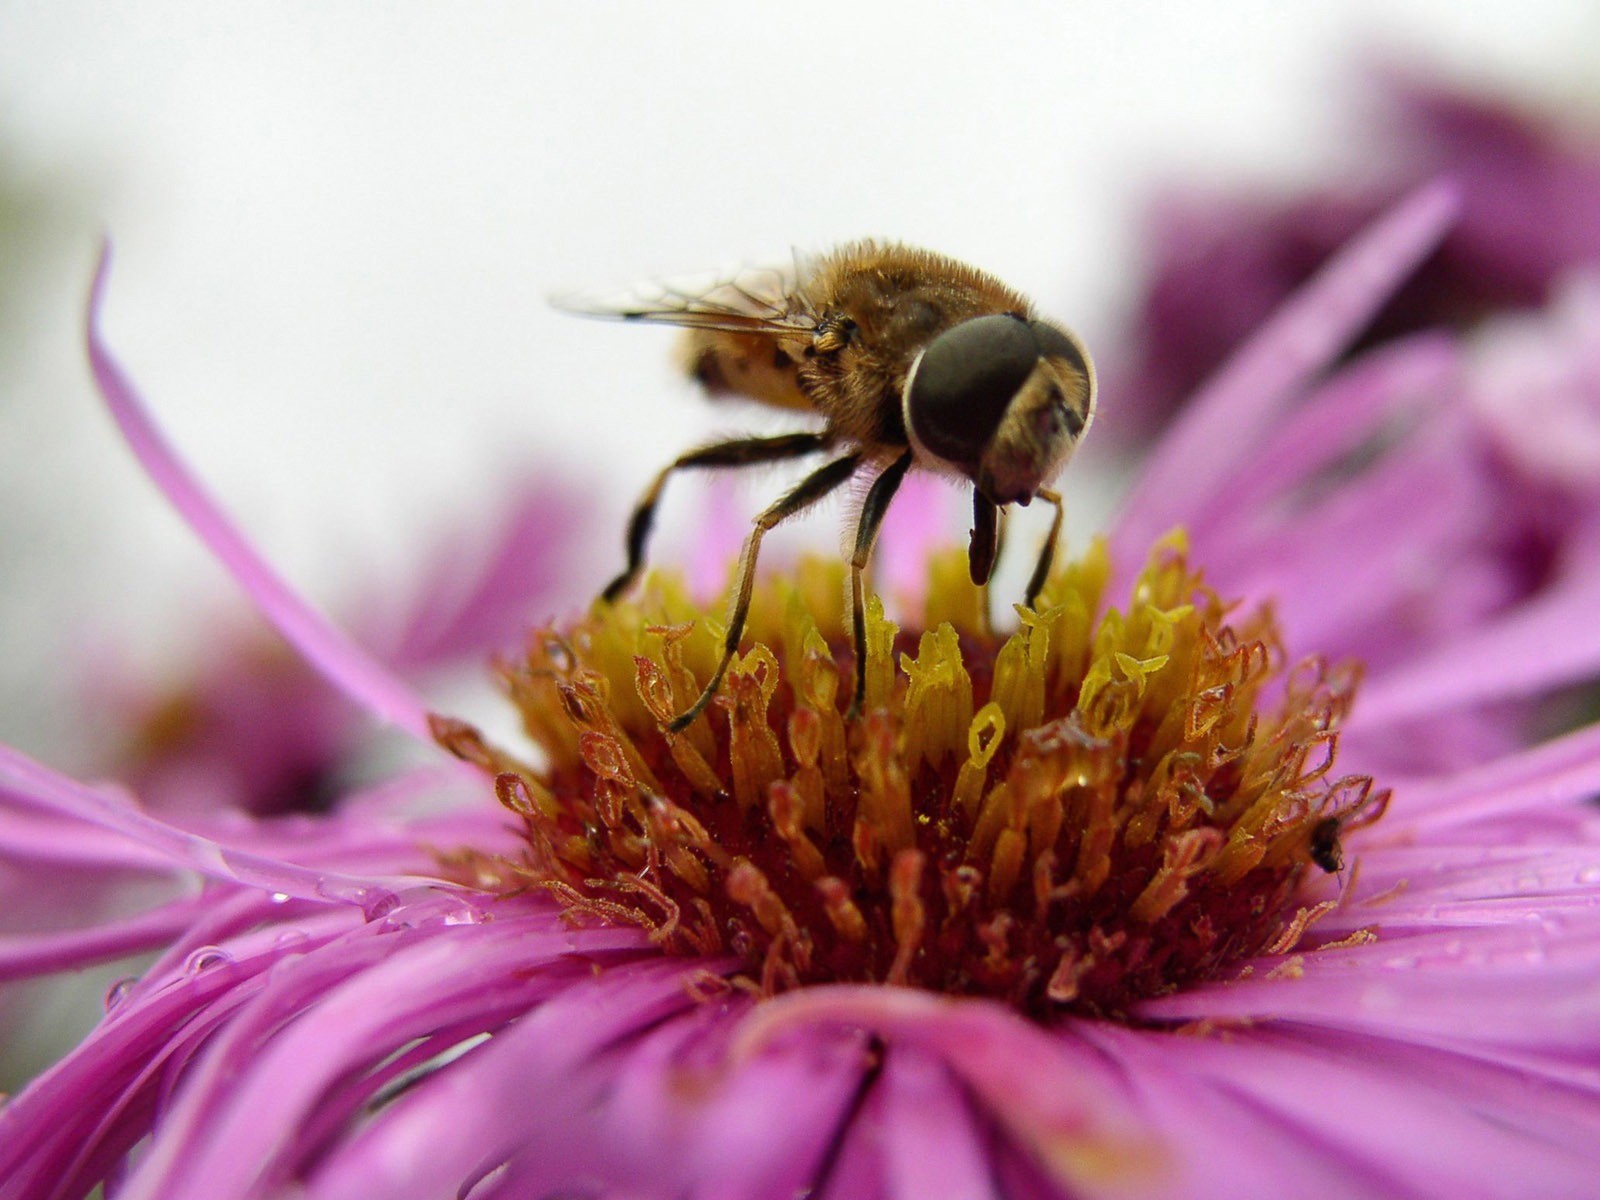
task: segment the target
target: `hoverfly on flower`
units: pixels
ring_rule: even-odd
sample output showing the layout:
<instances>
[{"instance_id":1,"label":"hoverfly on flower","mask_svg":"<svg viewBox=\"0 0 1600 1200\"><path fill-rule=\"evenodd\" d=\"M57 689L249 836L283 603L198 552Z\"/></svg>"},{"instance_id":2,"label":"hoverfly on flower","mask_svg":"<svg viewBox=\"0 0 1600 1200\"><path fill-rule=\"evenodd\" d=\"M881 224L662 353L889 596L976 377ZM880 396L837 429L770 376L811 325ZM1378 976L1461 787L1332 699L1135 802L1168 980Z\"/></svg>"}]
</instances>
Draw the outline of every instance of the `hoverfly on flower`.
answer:
<instances>
[{"instance_id":1,"label":"hoverfly on flower","mask_svg":"<svg viewBox=\"0 0 1600 1200\"><path fill-rule=\"evenodd\" d=\"M1000 509L1040 498L1056 507L1055 519L1025 597L1031 607L1048 574L1062 518L1061 496L1047 487L1067 462L1094 418L1096 383L1092 360L1075 334L1040 316L1025 297L984 272L938 254L893 243L860 241L790 268L743 272L702 285L663 285L621 298L568 298L557 303L573 312L685 327L688 368L708 391L822 416L821 430L719 441L682 454L660 471L637 503L627 533L627 566L603 591L605 601L615 601L638 577L664 483L678 469L746 466L831 453L835 456L758 515L744 548L720 665L696 701L670 723L679 731L705 711L744 636L761 542L767 532L863 474L876 473L862 504L850 560L855 676L851 713L859 714L866 688L864 575L881 522L906 473L913 467L954 475L973 487L974 521L968 556L972 581L986 584L996 560Z\"/></svg>"}]
</instances>

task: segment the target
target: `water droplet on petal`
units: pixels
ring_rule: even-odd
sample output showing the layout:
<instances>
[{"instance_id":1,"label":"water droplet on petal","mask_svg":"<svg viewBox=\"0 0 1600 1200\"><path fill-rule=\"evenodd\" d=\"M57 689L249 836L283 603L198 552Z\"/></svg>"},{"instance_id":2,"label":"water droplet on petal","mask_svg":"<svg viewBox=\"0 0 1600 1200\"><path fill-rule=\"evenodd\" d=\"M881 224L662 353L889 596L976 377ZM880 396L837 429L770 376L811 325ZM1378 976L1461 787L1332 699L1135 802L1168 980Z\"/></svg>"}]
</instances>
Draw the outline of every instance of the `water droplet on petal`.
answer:
<instances>
[{"instance_id":1,"label":"water droplet on petal","mask_svg":"<svg viewBox=\"0 0 1600 1200\"><path fill-rule=\"evenodd\" d=\"M386 889L373 889L358 899L367 922L376 922L387 917L399 907L399 897Z\"/></svg>"},{"instance_id":2,"label":"water droplet on petal","mask_svg":"<svg viewBox=\"0 0 1600 1200\"><path fill-rule=\"evenodd\" d=\"M288 893L280 892L273 892L270 896L270 901L274 904L283 904L289 901L291 898Z\"/></svg>"},{"instance_id":3,"label":"water droplet on petal","mask_svg":"<svg viewBox=\"0 0 1600 1200\"><path fill-rule=\"evenodd\" d=\"M217 946L205 946L197 949L189 954L185 961L183 969L186 974L193 976L233 962L232 956Z\"/></svg>"},{"instance_id":4,"label":"water droplet on petal","mask_svg":"<svg viewBox=\"0 0 1600 1200\"><path fill-rule=\"evenodd\" d=\"M290 929L279 934L274 941L275 948L282 950L290 950L307 944L310 940L309 936L302 930L296 929Z\"/></svg>"},{"instance_id":5,"label":"water droplet on petal","mask_svg":"<svg viewBox=\"0 0 1600 1200\"><path fill-rule=\"evenodd\" d=\"M125 1000L131 992L138 980L134 977L122 977L113 982L108 988L104 996L103 1004L105 1012L109 1014Z\"/></svg>"}]
</instances>

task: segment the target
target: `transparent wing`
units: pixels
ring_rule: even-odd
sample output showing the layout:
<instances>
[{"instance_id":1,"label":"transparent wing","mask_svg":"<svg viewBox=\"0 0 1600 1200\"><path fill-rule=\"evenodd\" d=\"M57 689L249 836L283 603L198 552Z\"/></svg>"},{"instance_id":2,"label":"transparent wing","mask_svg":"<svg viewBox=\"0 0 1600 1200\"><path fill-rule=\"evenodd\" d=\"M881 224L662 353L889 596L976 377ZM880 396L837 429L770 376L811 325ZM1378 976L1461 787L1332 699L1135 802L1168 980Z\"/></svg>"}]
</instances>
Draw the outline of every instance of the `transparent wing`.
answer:
<instances>
[{"instance_id":1,"label":"transparent wing","mask_svg":"<svg viewBox=\"0 0 1600 1200\"><path fill-rule=\"evenodd\" d=\"M804 264L797 258L791 266L745 268L648 283L608 292L582 292L553 296L550 301L557 309L578 315L745 333L778 333L809 332L818 322L797 293Z\"/></svg>"}]
</instances>

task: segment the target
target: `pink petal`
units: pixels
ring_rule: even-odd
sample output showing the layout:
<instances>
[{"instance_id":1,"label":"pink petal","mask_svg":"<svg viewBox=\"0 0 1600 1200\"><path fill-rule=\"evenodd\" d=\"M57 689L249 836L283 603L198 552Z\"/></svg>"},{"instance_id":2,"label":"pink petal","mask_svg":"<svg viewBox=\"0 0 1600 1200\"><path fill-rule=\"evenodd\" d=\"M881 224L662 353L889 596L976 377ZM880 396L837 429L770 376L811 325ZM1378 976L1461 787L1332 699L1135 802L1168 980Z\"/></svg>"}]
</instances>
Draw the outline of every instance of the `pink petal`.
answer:
<instances>
[{"instance_id":1,"label":"pink petal","mask_svg":"<svg viewBox=\"0 0 1600 1200\"><path fill-rule=\"evenodd\" d=\"M352 904L374 911L393 904L397 900L392 887L449 888L438 881L402 878L379 881L328 870L309 869L188 833L142 813L119 795L78 783L12 750L0 746L0 785L40 808L83 821L90 826L125 834L131 842L130 866L145 863L149 847L162 851L173 865L187 867L206 876L292 896Z\"/></svg>"},{"instance_id":2,"label":"pink petal","mask_svg":"<svg viewBox=\"0 0 1600 1200\"><path fill-rule=\"evenodd\" d=\"M393 1200L454 1195L459 1181L508 1163L524 1162L537 1184L524 1194L540 1195L584 1180L587 1175L627 1174L628 1163L598 1161L606 1146L593 1127L605 1117L596 1110L609 1081L610 1051L692 1007L681 981L690 968L681 963L649 961L596 974L579 958L559 972L546 971L538 986L556 989L549 999L463 1060L429 1077L395 1101L315 1172L306 1193L317 1200L362 1200L375 1194ZM628 1154L626 1131L618 1129L612 1153ZM439 1129L469 1130L470 1136L439 1138ZM529 1103L542 1094L557 1098L553 1104Z\"/></svg>"},{"instance_id":3,"label":"pink petal","mask_svg":"<svg viewBox=\"0 0 1600 1200\"><path fill-rule=\"evenodd\" d=\"M273 1186L290 1177L313 1145L305 1140L324 1110L356 1112L338 1101L339 1086L418 1038L442 1027L462 1025L486 1032L502 1026L560 986L561 974L546 969L568 946L570 937L552 911L541 918L495 924L368 928L325 950L306 955L275 974L273 984L244 1006L188 1075L154 1142L129 1182L126 1197L207 1197L218 1194L248 1195L259 1185ZM353 1099L357 1104L375 1089L369 1076Z\"/></svg>"},{"instance_id":4,"label":"pink petal","mask_svg":"<svg viewBox=\"0 0 1600 1200\"><path fill-rule=\"evenodd\" d=\"M1491 1060L1509 1050L1535 1052L1558 1066L1580 1062L1600 1040L1600 924L1581 899L1571 907L1543 912L1533 896L1514 901L1483 895L1441 907L1441 920L1410 924L1402 912L1391 930L1380 909L1370 910L1368 925L1376 927L1377 940L1294 955L1291 974L1272 975L1273 960L1258 962L1251 977L1193 988L1141 1004L1140 1015L1159 1021L1287 1022L1354 1032L1371 1037L1463 1049ZM1600 1073L1590 1067L1591 1102L1600 1100Z\"/></svg>"},{"instance_id":5,"label":"pink petal","mask_svg":"<svg viewBox=\"0 0 1600 1200\"><path fill-rule=\"evenodd\" d=\"M196 917L215 902L210 897L189 897L131 917L106 922L84 929L59 932L0 936L0 980L34 977L126 957L167 945L194 922Z\"/></svg>"},{"instance_id":6,"label":"pink petal","mask_svg":"<svg viewBox=\"0 0 1600 1200\"><path fill-rule=\"evenodd\" d=\"M1162 534L1217 496L1254 456L1262 432L1284 404L1343 349L1417 263L1435 247L1459 208L1455 188L1438 182L1415 191L1341 251L1271 319L1185 407L1151 455L1114 528L1115 561L1134 560Z\"/></svg>"},{"instance_id":7,"label":"pink petal","mask_svg":"<svg viewBox=\"0 0 1600 1200\"><path fill-rule=\"evenodd\" d=\"M166 441L100 337L100 310L110 266L110 245L103 247L91 292L87 330L87 350L100 393L132 449L150 477L216 557L231 572L265 616L327 679L372 713L432 745L427 709L411 690L314 611L281 580L233 526Z\"/></svg>"},{"instance_id":8,"label":"pink petal","mask_svg":"<svg viewBox=\"0 0 1600 1200\"><path fill-rule=\"evenodd\" d=\"M1122 1067L1135 1103L1155 1128L1159 1128L1169 1153L1178 1161L1189 1165L1181 1194L1185 1200L1237 1200L1241 1197L1270 1197L1303 1194L1326 1200L1384 1195L1383 1176L1288 1122L1244 1094L1196 1076L1179 1055L1169 1052L1179 1036L1145 1031L1129 1031L1106 1023L1081 1026L1079 1034Z\"/></svg>"},{"instance_id":9,"label":"pink petal","mask_svg":"<svg viewBox=\"0 0 1600 1200\"><path fill-rule=\"evenodd\" d=\"M1540 809L1572 806L1600 791L1600 725L1591 725L1537 746L1460 772L1397 785L1395 801L1384 823L1389 830L1413 823L1427 828L1426 837L1436 837L1439 829L1489 817L1528 815Z\"/></svg>"},{"instance_id":10,"label":"pink petal","mask_svg":"<svg viewBox=\"0 0 1600 1200\"><path fill-rule=\"evenodd\" d=\"M1593 679L1600 669L1600 569L1577 570L1495 620L1480 623L1366 688L1352 715L1351 727L1397 722L1427 714L1444 712L1485 701L1533 696L1559 686Z\"/></svg>"},{"instance_id":11,"label":"pink petal","mask_svg":"<svg viewBox=\"0 0 1600 1200\"><path fill-rule=\"evenodd\" d=\"M1416 335L1374 349L1339 370L1301 404L1283 416L1254 453L1249 470L1240 472L1198 512L1185 516L1184 523L1200 545L1226 544L1234 531L1254 524L1263 509L1373 439L1401 413L1407 420L1436 410L1446 402L1447 387L1459 393L1462 373L1460 349L1453 337L1437 333Z\"/></svg>"},{"instance_id":12,"label":"pink petal","mask_svg":"<svg viewBox=\"0 0 1600 1200\"><path fill-rule=\"evenodd\" d=\"M582 545L586 511L577 484L565 485L541 469L538 480L513 497L491 544L478 553L457 539L442 548L422 581L403 628L383 641L390 647L384 656L391 665L404 668L428 667L476 657L519 645L529 625L553 604L570 601L577 591L569 577L578 573L577 556L588 547Z\"/></svg>"},{"instance_id":13,"label":"pink petal","mask_svg":"<svg viewBox=\"0 0 1600 1200\"><path fill-rule=\"evenodd\" d=\"M796 1029L841 1026L876 1031L893 1050L906 1045L940 1061L1005 1135L1032 1154L1060 1184L1085 1195L1114 1195L1157 1187L1173 1164L1164 1161L1157 1135L1132 1113L1109 1066L1062 1031L1044 1031L997 1003L949 998L910 989L839 985L792 992L761 1005L745 1023L738 1042L748 1053Z\"/></svg>"},{"instance_id":14,"label":"pink petal","mask_svg":"<svg viewBox=\"0 0 1600 1200\"><path fill-rule=\"evenodd\" d=\"M977 1200L998 1195L981 1122L960 1085L934 1057L908 1046L890 1050L879 1088L882 1093L884 1117L880 1134L889 1178L888 1194L906 1200Z\"/></svg>"},{"instance_id":15,"label":"pink petal","mask_svg":"<svg viewBox=\"0 0 1600 1200\"><path fill-rule=\"evenodd\" d=\"M1124 1060L1136 1078L1169 1074L1201 1119L1214 1100L1238 1106L1253 1119L1238 1137L1221 1138L1204 1166L1220 1195L1239 1166L1249 1171L1265 1142L1275 1166L1301 1147L1305 1167L1284 1177L1268 1194L1348 1196L1481 1197L1574 1196L1588 1194L1600 1165L1594 1145L1600 1130L1593 1101L1555 1094L1519 1074L1453 1055L1311 1029L1234 1029L1212 1036L1159 1035L1104 1024L1091 1031L1111 1055Z\"/></svg>"},{"instance_id":16,"label":"pink petal","mask_svg":"<svg viewBox=\"0 0 1600 1200\"><path fill-rule=\"evenodd\" d=\"M1358 485L1339 490L1314 507L1286 517L1229 555L1210 556L1197 544L1196 559L1207 564L1207 579L1231 596L1277 603L1296 650L1314 649L1333 658L1353 651L1347 632L1379 613L1396 623L1397 610L1413 604L1460 553L1472 533L1482 480L1463 462L1461 441L1442 436L1377 465ZM1414 640L1429 630L1402 627L1399 635ZM1358 711L1368 698L1364 689Z\"/></svg>"}]
</instances>

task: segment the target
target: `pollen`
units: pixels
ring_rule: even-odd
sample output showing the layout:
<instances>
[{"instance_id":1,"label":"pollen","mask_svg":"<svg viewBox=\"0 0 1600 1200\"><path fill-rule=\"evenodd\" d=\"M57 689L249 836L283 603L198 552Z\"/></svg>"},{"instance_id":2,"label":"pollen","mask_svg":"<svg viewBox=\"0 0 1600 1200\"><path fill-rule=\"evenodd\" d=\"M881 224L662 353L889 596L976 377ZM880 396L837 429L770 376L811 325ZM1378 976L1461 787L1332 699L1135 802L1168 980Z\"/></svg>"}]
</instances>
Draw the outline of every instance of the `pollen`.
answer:
<instances>
[{"instance_id":1,"label":"pollen","mask_svg":"<svg viewBox=\"0 0 1600 1200\"><path fill-rule=\"evenodd\" d=\"M573 920L634 924L668 954L721 956L737 963L736 984L763 996L822 982L873 983L1000 998L1043 1022L1065 1013L1124 1017L1136 1001L1236 971L1245 958L1292 951L1321 907L1305 897L1302 877L1337 863L1337 831L1374 819L1387 799L1367 777L1335 774L1337 731L1353 700L1359 671L1314 660L1288 667L1270 610L1236 613L1202 580L1177 533L1157 544L1127 597L1108 605L1109 554L1101 543L1056 574L1010 636L992 634L958 553L932 561L918 629L897 628L874 598L868 611L866 706L859 720L846 720L853 640L838 618L844 568L818 559L759 585L744 646L707 715L676 734L669 722L695 698L717 664L723 630L671 575L651 575L636 602L602 604L567 629L536 632L525 655L501 666L502 679L543 759L533 768L490 750L465 726L440 730L450 748L497 773L497 794L522 826L526 852L492 872L507 890L545 889Z\"/></svg>"}]
</instances>

